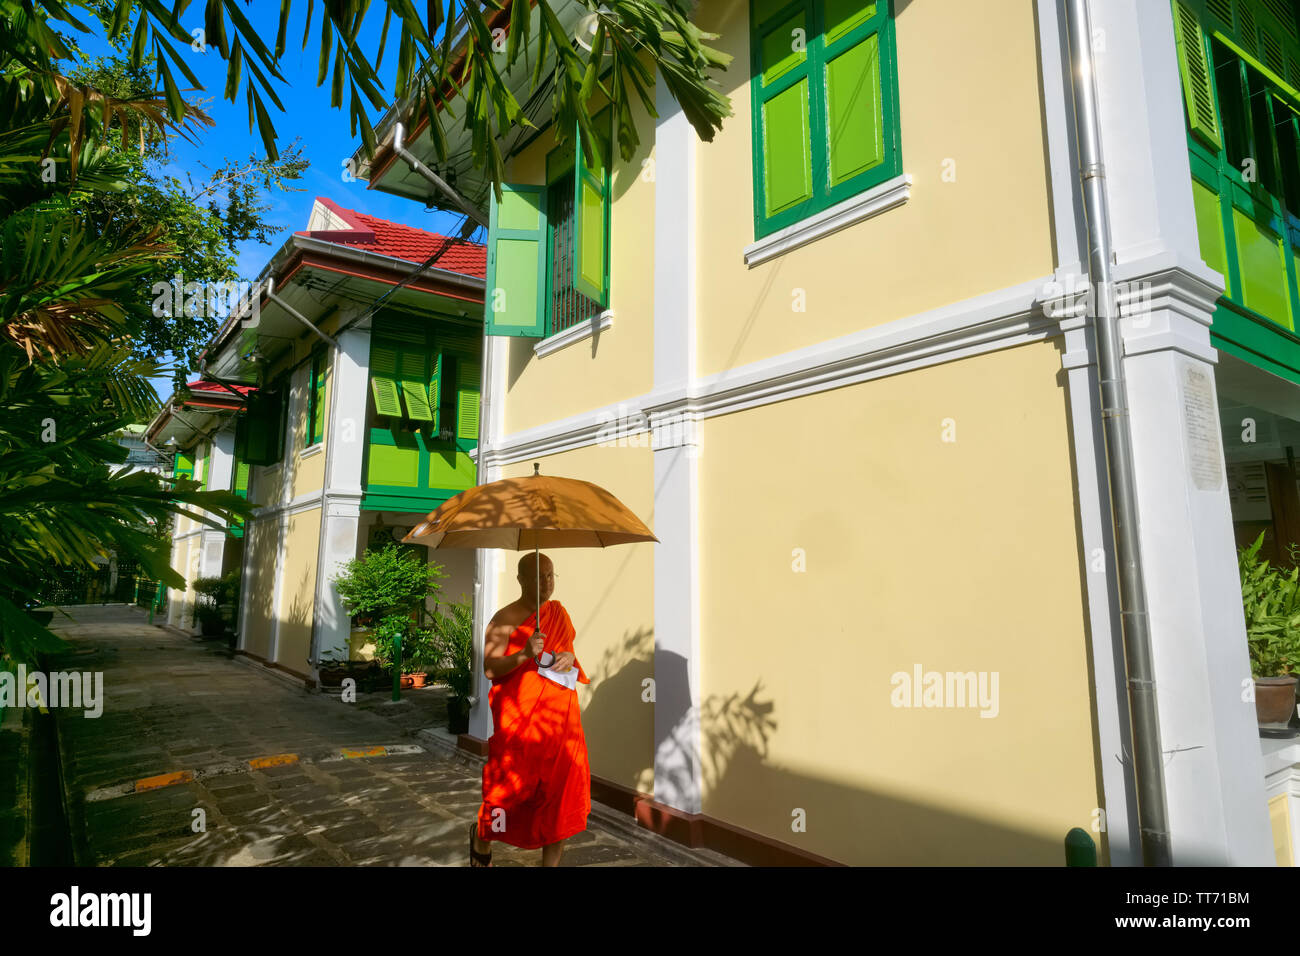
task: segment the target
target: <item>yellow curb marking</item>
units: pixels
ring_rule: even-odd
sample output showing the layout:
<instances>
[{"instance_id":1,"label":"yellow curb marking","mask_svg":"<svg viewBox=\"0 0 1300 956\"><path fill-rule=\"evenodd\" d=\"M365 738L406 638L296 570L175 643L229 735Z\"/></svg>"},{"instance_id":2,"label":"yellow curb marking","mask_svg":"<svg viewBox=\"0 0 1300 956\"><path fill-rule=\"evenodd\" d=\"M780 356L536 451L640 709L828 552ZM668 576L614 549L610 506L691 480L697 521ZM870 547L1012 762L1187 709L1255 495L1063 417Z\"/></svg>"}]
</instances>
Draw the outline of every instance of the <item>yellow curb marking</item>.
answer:
<instances>
[{"instance_id":1,"label":"yellow curb marking","mask_svg":"<svg viewBox=\"0 0 1300 956\"><path fill-rule=\"evenodd\" d=\"M264 769L272 767L293 764L297 763L299 759L298 754L286 753L250 759L248 762L249 769Z\"/></svg>"},{"instance_id":2,"label":"yellow curb marking","mask_svg":"<svg viewBox=\"0 0 1300 956\"><path fill-rule=\"evenodd\" d=\"M383 746L377 746L366 748L342 748L340 752L343 757L347 759L376 756L381 756L386 754L386 748Z\"/></svg>"},{"instance_id":3,"label":"yellow curb marking","mask_svg":"<svg viewBox=\"0 0 1300 956\"><path fill-rule=\"evenodd\" d=\"M134 788L135 792L142 792L166 787L192 781L194 777L192 771L184 770L140 779L135 782Z\"/></svg>"}]
</instances>

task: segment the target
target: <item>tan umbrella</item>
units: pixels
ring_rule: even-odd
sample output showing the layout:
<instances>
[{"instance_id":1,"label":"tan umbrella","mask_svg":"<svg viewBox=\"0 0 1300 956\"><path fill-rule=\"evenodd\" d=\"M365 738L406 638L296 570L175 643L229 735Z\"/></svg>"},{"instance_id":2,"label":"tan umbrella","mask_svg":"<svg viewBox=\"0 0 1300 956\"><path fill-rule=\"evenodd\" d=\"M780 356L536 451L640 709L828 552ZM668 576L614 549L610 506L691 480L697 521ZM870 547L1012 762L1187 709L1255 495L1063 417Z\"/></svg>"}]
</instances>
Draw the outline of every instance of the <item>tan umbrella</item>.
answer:
<instances>
[{"instance_id":1,"label":"tan umbrella","mask_svg":"<svg viewBox=\"0 0 1300 956\"><path fill-rule=\"evenodd\" d=\"M540 466L535 463L533 476L504 479L473 487L447 500L402 540L435 548L500 548L520 551L532 549L539 555L541 548L607 547L620 544L659 541L642 521L611 493L592 483L576 479L540 475ZM536 558L537 592L540 596L540 558ZM536 610L539 633L541 606Z\"/></svg>"}]
</instances>

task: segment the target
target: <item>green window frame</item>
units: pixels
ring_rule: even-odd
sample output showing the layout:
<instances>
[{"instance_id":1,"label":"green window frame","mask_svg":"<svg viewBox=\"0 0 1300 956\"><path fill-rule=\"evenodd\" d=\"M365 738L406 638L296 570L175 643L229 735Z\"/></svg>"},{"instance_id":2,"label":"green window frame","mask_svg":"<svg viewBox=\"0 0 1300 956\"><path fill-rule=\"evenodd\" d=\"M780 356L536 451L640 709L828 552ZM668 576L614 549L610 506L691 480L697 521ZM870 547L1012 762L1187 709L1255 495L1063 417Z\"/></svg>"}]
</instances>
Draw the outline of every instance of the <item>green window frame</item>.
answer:
<instances>
[{"instance_id":1,"label":"green window frame","mask_svg":"<svg viewBox=\"0 0 1300 956\"><path fill-rule=\"evenodd\" d=\"M801 221L902 173L896 55L892 0L750 0L752 139L755 234L756 240Z\"/></svg>"},{"instance_id":2,"label":"green window frame","mask_svg":"<svg viewBox=\"0 0 1300 956\"><path fill-rule=\"evenodd\" d=\"M304 448L311 447L323 441L325 424L326 406L326 383L328 371L328 355L323 347L313 351L308 386L308 404L304 432Z\"/></svg>"},{"instance_id":3,"label":"green window frame","mask_svg":"<svg viewBox=\"0 0 1300 956\"><path fill-rule=\"evenodd\" d=\"M553 149L546 159L546 185L503 184L500 203L492 196L488 246L489 250L485 320L487 334L540 338L556 334L608 309L610 300L611 216L612 202L610 167L613 153L612 114L606 107L593 120L598 132L600 155L586 156L577 127L571 141Z\"/></svg>"}]
</instances>

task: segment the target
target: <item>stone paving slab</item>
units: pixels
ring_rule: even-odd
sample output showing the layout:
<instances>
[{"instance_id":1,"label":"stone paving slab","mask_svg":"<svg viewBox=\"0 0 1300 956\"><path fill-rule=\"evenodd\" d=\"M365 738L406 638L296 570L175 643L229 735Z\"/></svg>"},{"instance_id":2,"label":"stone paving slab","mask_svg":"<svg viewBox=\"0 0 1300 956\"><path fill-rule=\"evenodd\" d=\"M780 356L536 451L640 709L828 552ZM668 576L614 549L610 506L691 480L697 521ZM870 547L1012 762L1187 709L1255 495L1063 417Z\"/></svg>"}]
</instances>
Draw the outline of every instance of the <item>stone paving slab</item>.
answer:
<instances>
[{"instance_id":1,"label":"stone paving slab","mask_svg":"<svg viewBox=\"0 0 1300 956\"><path fill-rule=\"evenodd\" d=\"M52 625L75 649L50 663L52 669L104 672L103 715L88 720L77 709L55 708L73 841L78 864L106 866L203 866L468 865L468 837L479 802L482 759L447 747L429 721L445 723L445 690L405 691L403 705L384 706L382 694L360 695L357 705L305 689L235 657L213 643L148 625L144 613L123 605L67 608ZM689 850L594 808L587 830L567 842L562 866L684 865L739 865L715 853ZM541 854L495 843L494 865L537 865ZM340 752L399 744L419 751L344 758ZM188 770L173 784L135 793L138 780ZM286 753L299 755L299 762L249 769L247 761Z\"/></svg>"}]
</instances>

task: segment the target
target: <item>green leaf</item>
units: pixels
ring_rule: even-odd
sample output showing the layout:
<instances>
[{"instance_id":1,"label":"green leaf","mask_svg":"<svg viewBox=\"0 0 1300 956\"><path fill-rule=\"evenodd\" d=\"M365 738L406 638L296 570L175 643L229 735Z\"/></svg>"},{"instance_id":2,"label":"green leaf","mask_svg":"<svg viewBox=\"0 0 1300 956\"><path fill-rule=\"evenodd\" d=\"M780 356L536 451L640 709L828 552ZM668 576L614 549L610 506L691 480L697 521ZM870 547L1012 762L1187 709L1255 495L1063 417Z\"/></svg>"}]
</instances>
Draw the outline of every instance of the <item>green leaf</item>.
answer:
<instances>
[{"instance_id":1,"label":"green leaf","mask_svg":"<svg viewBox=\"0 0 1300 956\"><path fill-rule=\"evenodd\" d=\"M179 89L176 84L165 59L159 56L157 60L159 70L162 76L169 115L173 121L178 122L185 118L185 105Z\"/></svg>"}]
</instances>

